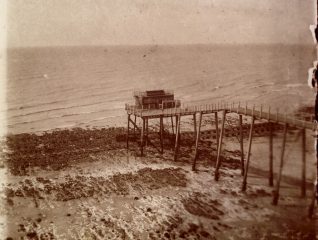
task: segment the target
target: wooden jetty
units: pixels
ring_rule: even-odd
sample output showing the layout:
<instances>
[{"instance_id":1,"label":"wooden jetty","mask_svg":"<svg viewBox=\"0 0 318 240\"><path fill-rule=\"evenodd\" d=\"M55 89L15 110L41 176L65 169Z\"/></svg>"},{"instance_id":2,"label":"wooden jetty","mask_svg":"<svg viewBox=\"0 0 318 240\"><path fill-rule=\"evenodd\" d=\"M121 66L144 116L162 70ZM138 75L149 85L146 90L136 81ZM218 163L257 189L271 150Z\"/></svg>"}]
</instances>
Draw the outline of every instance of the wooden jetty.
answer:
<instances>
[{"instance_id":1,"label":"wooden jetty","mask_svg":"<svg viewBox=\"0 0 318 240\"><path fill-rule=\"evenodd\" d=\"M163 153L163 133L164 129L163 122L164 118L171 118L173 135L175 132L174 160L177 160L180 142L180 131L181 117L188 116L193 116L195 143L195 150L192 167L193 172L196 170L196 163L198 156L198 150L200 139L202 120L203 115L209 115L214 120L215 124L217 154L217 158L214 173L214 180L219 181L219 173L222 163L222 148L224 137L226 119L228 114L237 114L239 119L238 124L238 138L240 143L241 161L241 173L243 177L242 186L242 191L246 190L249 166L251 159L251 153L255 123L255 120L260 120L268 122L269 126L269 172L268 177L269 185L275 188L273 199L273 204L277 206L279 197L280 183L282 176L282 170L284 166L284 160L286 141L288 129L293 128L299 129L299 133L302 137L302 152L301 156L302 162L302 173L301 196L305 198L306 194L306 130L312 131L316 125L309 119L298 119L294 116L290 116L270 107L261 106L257 108L254 106L251 107L246 104L221 102L214 104L209 104L197 106L184 106L169 108L142 108L132 105L126 104L125 109L128 115L127 140L127 150L129 147L130 123L133 125L134 133L136 128L138 129L136 118L140 118L142 122L142 126L140 130L140 152L142 157L144 154L145 141L154 146L148 137L148 119L160 119L159 129L160 127L160 152ZM275 187L274 186L273 162L273 126L278 124L283 126L283 130L282 149L280 155L280 165ZM248 143L247 152L244 156L243 135L243 128L242 117L244 116L250 118L250 125L248 137ZM219 127L219 115L221 115L221 123ZM175 119L175 128L172 120Z\"/></svg>"}]
</instances>

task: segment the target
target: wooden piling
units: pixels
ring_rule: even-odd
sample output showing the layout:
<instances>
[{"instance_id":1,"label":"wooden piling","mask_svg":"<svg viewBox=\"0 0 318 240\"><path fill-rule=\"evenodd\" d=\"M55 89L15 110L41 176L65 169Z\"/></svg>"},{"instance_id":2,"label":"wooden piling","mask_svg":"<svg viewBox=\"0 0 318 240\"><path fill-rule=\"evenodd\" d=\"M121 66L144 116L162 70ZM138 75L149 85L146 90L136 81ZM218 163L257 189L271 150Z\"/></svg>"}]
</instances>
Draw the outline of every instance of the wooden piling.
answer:
<instances>
[{"instance_id":1,"label":"wooden piling","mask_svg":"<svg viewBox=\"0 0 318 240\"><path fill-rule=\"evenodd\" d=\"M317 201L316 196L318 191L317 186L317 181L318 179L317 179L315 184L313 184L313 188L312 195L310 200L310 204L308 210L308 216L311 220L312 219L314 212L315 204L316 200L318 203L318 199Z\"/></svg>"},{"instance_id":2,"label":"wooden piling","mask_svg":"<svg viewBox=\"0 0 318 240\"><path fill-rule=\"evenodd\" d=\"M136 130L136 126L137 122L136 124L137 118L136 114L135 116L134 114L134 123L136 123L132 125L134 125L133 133L135 137Z\"/></svg>"},{"instance_id":3,"label":"wooden piling","mask_svg":"<svg viewBox=\"0 0 318 240\"><path fill-rule=\"evenodd\" d=\"M128 151L129 148L129 137L130 123L130 114L128 114L127 125L127 132L126 143L126 147Z\"/></svg>"},{"instance_id":4,"label":"wooden piling","mask_svg":"<svg viewBox=\"0 0 318 240\"><path fill-rule=\"evenodd\" d=\"M173 116L171 116L171 121L172 131L173 135L175 131L174 130Z\"/></svg>"},{"instance_id":5,"label":"wooden piling","mask_svg":"<svg viewBox=\"0 0 318 240\"><path fill-rule=\"evenodd\" d=\"M242 117L242 115L239 115L239 123L240 139L240 143L241 159L241 175L244 176L244 156L243 135Z\"/></svg>"},{"instance_id":6,"label":"wooden piling","mask_svg":"<svg viewBox=\"0 0 318 240\"><path fill-rule=\"evenodd\" d=\"M200 112L199 119L199 124L197 130L196 138L195 149L194 161L193 162L192 170L195 171L196 162L198 154L198 145L200 138L200 134L202 119L202 112Z\"/></svg>"},{"instance_id":7,"label":"wooden piling","mask_svg":"<svg viewBox=\"0 0 318 240\"><path fill-rule=\"evenodd\" d=\"M274 192L273 201L273 205L277 205L278 204L279 194L280 184L282 176L282 173L284 161L284 156L286 143L286 139L288 126L286 123L284 129L283 138L282 149L280 159L280 164L278 177L275 190Z\"/></svg>"},{"instance_id":8,"label":"wooden piling","mask_svg":"<svg viewBox=\"0 0 318 240\"><path fill-rule=\"evenodd\" d=\"M176 115L175 118L175 132L177 132L178 119L178 115Z\"/></svg>"},{"instance_id":9,"label":"wooden piling","mask_svg":"<svg viewBox=\"0 0 318 240\"><path fill-rule=\"evenodd\" d=\"M301 193L301 197L306 197L306 130L304 129L300 130L302 131L302 176Z\"/></svg>"},{"instance_id":10,"label":"wooden piling","mask_svg":"<svg viewBox=\"0 0 318 240\"><path fill-rule=\"evenodd\" d=\"M163 152L163 116L160 116L160 141L161 151L161 155Z\"/></svg>"},{"instance_id":11,"label":"wooden piling","mask_svg":"<svg viewBox=\"0 0 318 240\"><path fill-rule=\"evenodd\" d=\"M130 120L129 120L132 125L133 123L134 128L137 130L139 130L139 128L136 124L136 120L135 123L130 117Z\"/></svg>"},{"instance_id":12,"label":"wooden piling","mask_svg":"<svg viewBox=\"0 0 318 240\"><path fill-rule=\"evenodd\" d=\"M269 123L269 186L273 186L274 185L273 182L273 128L272 123Z\"/></svg>"},{"instance_id":13,"label":"wooden piling","mask_svg":"<svg viewBox=\"0 0 318 240\"><path fill-rule=\"evenodd\" d=\"M224 129L226 118L226 110L223 110L222 114L223 116L222 120L222 124L219 140L218 146L217 157L215 173L214 177L217 182L219 178L219 169L221 164L220 153L221 155L222 142L224 133Z\"/></svg>"},{"instance_id":14,"label":"wooden piling","mask_svg":"<svg viewBox=\"0 0 318 240\"><path fill-rule=\"evenodd\" d=\"M149 118L145 117L145 129L144 133L145 135L144 140L146 148L148 145L148 119Z\"/></svg>"},{"instance_id":15,"label":"wooden piling","mask_svg":"<svg viewBox=\"0 0 318 240\"><path fill-rule=\"evenodd\" d=\"M197 113L194 113L193 116L194 130L194 138L196 141L197 129L196 114Z\"/></svg>"},{"instance_id":16,"label":"wooden piling","mask_svg":"<svg viewBox=\"0 0 318 240\"><path fill-rule=\"evenodd\" d=\"M216 134L216 143L217 149L218 151L219 141L219 135L218 120L218 113L216 110L215 115L215 120Z\"/></svg>"},{"instance_id":17,"label":"wooden piling","mask_svg":"<svg viewBox=\"0 0 318 240\"><path fill-rule=\"evenodd\" d=\"M243 182L242 187L242 191L244 191L246 190L247 180L248 169L250 160L251 147L252 145L253 131L255 118L253 117L252 116L250 129L249 136L249 140L248 147L247 158L244 174Z\"/></svg>"},{"instance_id":18,"label":"wooden piling","mask_svg":"<svg viewBox=\"0 0 318 240\"><path fill-rule=\"evenodd\" d=\"M310 201L310 203L308 211L308 217L311 219L313 216L316 203L316 201L318 205L318 142L317 129L317 125L316 123L315 130L315 141L316 159L316 179L314 185L313 183L313 188L312 195Z\"/></svg>"},{"instance_id":19,"label":"wooden piling","mask_svg":"<svg viewBox=\"0 0 318 240\"><path fill-rule=\"evenodd\" d=\"M174 161L176 161L178 156L179 145L180 135L180 119L181 121L180 117L182 116L178 115L176 117L176 137L175 146L174 157Z\"/></svg>"},{"instance_id":20,"label":"wooden piling","mask_svg":"<svg viewBox=\"0 0 318 240\"><path fill-rule=\"evenodd\" d=\"M141 135L140 146L141 156L143 156L144 152L143 150L145 149L143 149L144 145L144 139L145 123L145 118L142 118L142 122Z\"/></svg>"}]
</instances>

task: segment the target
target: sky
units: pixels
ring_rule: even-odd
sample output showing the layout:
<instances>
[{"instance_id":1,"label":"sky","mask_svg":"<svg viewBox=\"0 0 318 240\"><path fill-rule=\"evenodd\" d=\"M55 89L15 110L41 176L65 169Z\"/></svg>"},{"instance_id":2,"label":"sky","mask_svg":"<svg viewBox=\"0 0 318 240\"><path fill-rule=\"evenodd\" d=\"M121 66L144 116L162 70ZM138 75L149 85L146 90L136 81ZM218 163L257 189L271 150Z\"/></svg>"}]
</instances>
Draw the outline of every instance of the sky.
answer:
<instances>
[{"instance_id":1,"label":"sky","mask_svg":"<svg viewBox=\"0 0 318 240\"><path fill-rule=\"evenodd\" d=\"M181 0L9 0L7 4L6 38L8 47L48 46L103 45L120 45L167 44L202 44L219 43L240 44L261 43L312 44L312 37L308 27L315 22L315 0Z\"/></svg>"}]
</instances>

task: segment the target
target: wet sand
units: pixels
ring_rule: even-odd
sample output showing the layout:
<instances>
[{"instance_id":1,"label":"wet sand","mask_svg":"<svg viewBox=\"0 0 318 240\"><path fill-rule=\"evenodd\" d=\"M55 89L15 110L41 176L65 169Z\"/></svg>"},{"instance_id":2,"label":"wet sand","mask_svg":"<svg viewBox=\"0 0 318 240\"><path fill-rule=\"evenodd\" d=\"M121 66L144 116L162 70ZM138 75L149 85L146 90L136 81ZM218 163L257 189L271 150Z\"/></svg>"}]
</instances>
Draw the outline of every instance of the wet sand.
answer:
<instances>
[{"instance_id":1,"label":"wet sand","mask_svg":"<svg viewBox=\"0 0 318 240\"><path fill-rule=\"evenodd\" d=\"M126 151L125 128L100 129L70 129L45 132L40 135L30 134L10 135L2 146L1 178L6 180L1 186L0 232L4 239L181 239L313 239L317 237L316 228L317 210L313 220L306 218L310 198L300 198L298 166L294 161L301 162L295 153L289 154L285 170L278 207L271 204L273 188L268 186L267 173L267 135L258 134L253 144L252 161L248 179L248 187L245 193L241 191L240 153L236 137L226 136L219 182L215 182L213 177L216 154L215 142L204 141L200 143L197 170L192 172L191 168L194 152L194 136L183 131L179 159L173 162L173 135L167 134L164 144L165 152L161 155L150 145L146 147L146 156L139 156L138 143L131 138L130 151ZM309 135L308 146L308 169L313 169L311 144ZM274 153L280 150L281 131L277 129ZM150 134L154 144L159 146L157 129ZM307 195L311 195L311 176L308 170L308 190ZM290 139L297 135L291 130ZM278 156L274 166L277 173ZM289 140L290 148L295 145Z\"/></svg>"}]
</instances>

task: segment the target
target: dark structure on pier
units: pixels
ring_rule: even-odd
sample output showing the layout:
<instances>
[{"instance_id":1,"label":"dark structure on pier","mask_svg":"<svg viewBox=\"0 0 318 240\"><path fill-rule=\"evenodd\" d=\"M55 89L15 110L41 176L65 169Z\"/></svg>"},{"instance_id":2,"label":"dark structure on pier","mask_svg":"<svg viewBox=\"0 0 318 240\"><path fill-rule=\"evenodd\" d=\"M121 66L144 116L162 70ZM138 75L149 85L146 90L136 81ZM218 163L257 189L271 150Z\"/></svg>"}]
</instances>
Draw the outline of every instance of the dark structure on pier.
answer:
<instances>
[{"instance_id":1,"label":"dark structure on pier","mask_svg":"<svg viewBox=\"0 0 318 240\"><path fill-rule=\"evenodd\" d=\"M180 107L180 101L174 99L174 95L173 92L165 90L152 90L150 91L140 92L136 92L134 93L135 103L136 108L141 109L160 109L171 108Z\"/></svg>"}]
</instances>

